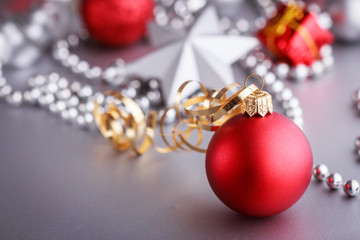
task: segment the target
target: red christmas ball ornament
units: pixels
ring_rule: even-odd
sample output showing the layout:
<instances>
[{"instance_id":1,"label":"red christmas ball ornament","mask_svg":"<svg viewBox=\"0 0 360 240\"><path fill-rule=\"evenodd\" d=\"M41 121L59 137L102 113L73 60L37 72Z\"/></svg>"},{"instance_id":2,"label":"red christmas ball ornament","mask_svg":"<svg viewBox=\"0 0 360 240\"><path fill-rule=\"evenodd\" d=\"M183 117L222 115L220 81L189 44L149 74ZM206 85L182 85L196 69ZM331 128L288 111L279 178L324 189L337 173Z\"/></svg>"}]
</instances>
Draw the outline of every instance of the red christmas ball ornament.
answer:
<instances>
[{"instance_id":1,"label":"red christmas ball ornament","mask_svg":"<svg viewBox=\"0 0 360 240\"><path fill-rule=\"evenodd\" d=\"M209 144L206 154L206 169L208 180L214 192L221 201L230 208L245 215L257 217L265 217L277 214L287 209L297 202L310 184L313 161L312 152L308 140L300 129L288 118L276 112L272 113L272 106L263 105L263 100L250 99L244 108L248 115L236 115L224 123L214 134Z\"/></svg>"},{"instance_id":2,"label":"red christmas ball ornament","mask_svg":"<svg viewBox=\"0 0 360 240\"><path fill-rule=\"evenodd\" d=\"M152 17L153 7L154 7L153 0L83 0L81 3L81 12L83 20L91 36L99 42L109 46L119 46L133 43L141 38L145 32L147 23Z\"/></svg>"}]
</instances>

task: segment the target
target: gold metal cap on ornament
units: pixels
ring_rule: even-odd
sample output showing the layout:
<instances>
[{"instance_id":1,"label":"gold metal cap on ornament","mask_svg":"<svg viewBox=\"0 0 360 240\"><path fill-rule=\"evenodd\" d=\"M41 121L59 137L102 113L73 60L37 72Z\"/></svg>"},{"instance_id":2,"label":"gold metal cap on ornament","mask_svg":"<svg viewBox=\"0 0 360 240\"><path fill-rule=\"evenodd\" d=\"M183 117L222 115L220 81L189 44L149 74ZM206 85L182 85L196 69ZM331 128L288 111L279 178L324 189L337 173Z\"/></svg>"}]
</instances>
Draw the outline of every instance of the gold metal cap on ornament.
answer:
<instances>
[{"instance_id":1,"label":"gold metal cap on ornament","mask_svg":"<svg viewBox=\"0 0 360 240\"><path fill-rule=\"evenodd\" d=\"M264 79L259 75L254 73L249 75L248 75L244 82L245 88L247 87L247 80L252 76L256 76L260 78L262 82L261 88L250 95L243 101L240 104L240 112L243 114L247 113L251 118L257 114L263 117L265 117L267 113L271 114L273 113L273 109L272 98L270 94L264 91L262 91L264 84Z\"/></svg>"}]
</instances>

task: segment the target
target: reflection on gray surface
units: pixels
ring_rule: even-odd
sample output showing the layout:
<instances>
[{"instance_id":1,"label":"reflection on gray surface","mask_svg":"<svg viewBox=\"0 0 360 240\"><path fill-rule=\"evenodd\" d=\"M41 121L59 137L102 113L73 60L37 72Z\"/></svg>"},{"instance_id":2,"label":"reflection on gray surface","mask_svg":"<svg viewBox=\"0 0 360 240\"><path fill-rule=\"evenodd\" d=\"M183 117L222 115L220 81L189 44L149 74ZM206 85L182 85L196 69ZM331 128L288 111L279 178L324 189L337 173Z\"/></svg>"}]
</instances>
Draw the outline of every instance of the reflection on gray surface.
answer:
<instances>
[{"instance_id":1,"label":"reflection on gray surface","mask_svg":"<svg viewBox=\"0 0 360 240\"><path fill-rule=\"evenodd\" d=\"M289 210L275 217L263 219L254 219L241 216L226 208L211 191L206 179L204 164L204 155L196 153L173 153L164 155L151 151L142 157L134 158L128 153L115 153L98 132L86 132L65 124L43 110L26 107L15 109L0 103L0 130L1 134L0 151L0 239L256 239L354 239L360 237L358 225L360 208L358 199L347 199L341 191L333 192L313 181L300 201ZM336 66L323 78L300 85L286 82L301 102L304 111L305 129L313 150L314 162L327 164L331 171L338 171L346 178L359 178L360 166L353 150L353 141L360 132L360 116L353 106L350 97L351 92L360 85L358 64L360 56L360 46L354 45L345 46L335 45ZM148 47L141 45L115 52L97 49L79 52L92 61L105 65L118 55L130 60L148 51ZM20 72L6 70L7 76L17 88L25 85L25 76L40 71L63 70L54 65L50 58L45 57L31 70ZM235 69L239 80L246 74L240 69ZM70 77L69 73L61 72Z\"/></svg>"}]
</instances>

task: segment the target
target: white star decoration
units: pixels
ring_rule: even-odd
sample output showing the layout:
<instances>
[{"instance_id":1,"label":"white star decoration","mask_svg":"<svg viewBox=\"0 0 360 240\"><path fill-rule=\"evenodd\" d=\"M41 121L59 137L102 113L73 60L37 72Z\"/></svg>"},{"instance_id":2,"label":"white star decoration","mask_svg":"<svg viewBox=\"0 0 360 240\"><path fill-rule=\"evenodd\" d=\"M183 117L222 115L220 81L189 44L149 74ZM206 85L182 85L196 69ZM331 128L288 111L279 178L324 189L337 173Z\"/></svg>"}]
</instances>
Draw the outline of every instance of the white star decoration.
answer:
<instances>
[{"instance_id":1,"label":"white star decoration","mask_svg":"<svg viewBox=\"0 0 360 240\"><path fill-rule=\"evenodd\" d=\"M162 47L155 51L129 64L126 68L130 74L140 74L146 76L151 76L158 77L162 80L163 90L168 107L174 103L176 93L181 84L186 81L191 80L201 81L206 87L213 88L220 88L227 84L234 82L234 77L232 68L232 64L258 45L257 39L253 37L231 36L221 34L218 25L218 19L215 8L211 6L206 8L188 33L174 30L168 27L160 27L153 23L149 27L150 38L155 45L162 45ZM184 94L191 94L192 89L188 89Z\"/></svg>"}]
</instances>

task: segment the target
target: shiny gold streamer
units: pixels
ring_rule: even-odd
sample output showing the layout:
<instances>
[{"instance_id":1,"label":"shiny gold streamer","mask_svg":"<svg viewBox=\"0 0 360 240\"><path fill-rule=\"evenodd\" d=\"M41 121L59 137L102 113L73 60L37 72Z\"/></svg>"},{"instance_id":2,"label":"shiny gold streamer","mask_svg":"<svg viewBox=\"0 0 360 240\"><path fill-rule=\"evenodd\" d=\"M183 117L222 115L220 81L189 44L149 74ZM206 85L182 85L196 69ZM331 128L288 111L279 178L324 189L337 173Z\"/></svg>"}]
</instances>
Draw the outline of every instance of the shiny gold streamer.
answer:
<instances>
[{"instance_id":1,"label":"shiny gold streamer","mask_svg":"<svg viewBox=\"0 0 360 240\"><path fill-rule=\"evenodd\" d=\"M113 100L103 106L96 100L93 114L97 125L102 134L109 142L113 148L119 151L123 151L130 150L137 155L144 154L152 145L156 151L162 153L168 153L179 149L187 151L194 151L205 153L206 149L199 147L203 141L203 131L208 131L213 132L226 121L233 116L242 112L240 104L251 95L265 93L260 90L253 84L247 87L234 83L228 85L219 91L215 90L207 91L205 87L200 82L192 81L187 81L181 85L176 95L174 107L166 108L160 117L156 111L150 111L146 117L139 105L129 98L118 92L112 91L108 91L104 93L106 102L108 96L112 96ZM187 99L182 102L182 91L191 84L198 84L204 96L198 96ZM175 110L178 118L177 122L172 127L170 133L165 133L165 122L167 114L171 110ZM161 147L154 144L154 140L158 117L159 117L159 127L160 135L165 146ZM193 132L197 133L197 139L195 143L191 143L189 139ZM235 93L227 97L227 94L231 91ZM248 77L255 75L263 79L257 74L250 74Z\"/></svg>"}]
</instances>

